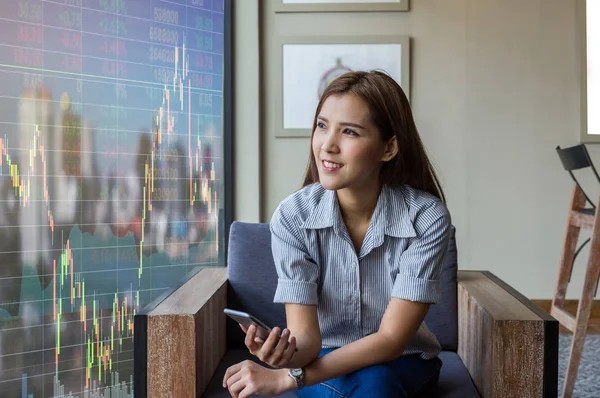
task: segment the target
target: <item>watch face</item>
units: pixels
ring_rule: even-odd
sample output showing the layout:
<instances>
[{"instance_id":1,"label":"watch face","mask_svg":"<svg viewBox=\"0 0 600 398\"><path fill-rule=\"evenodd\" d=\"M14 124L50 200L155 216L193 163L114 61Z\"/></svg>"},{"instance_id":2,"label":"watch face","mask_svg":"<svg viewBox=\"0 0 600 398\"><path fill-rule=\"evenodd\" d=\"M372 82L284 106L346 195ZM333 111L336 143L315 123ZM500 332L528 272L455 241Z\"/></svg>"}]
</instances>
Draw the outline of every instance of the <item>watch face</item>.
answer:
<instances>
[{"instance_id":1,"label":"watch face","mask_svg":"<svg viewBox=\"0 0 600 398\"><path fill-rule=\"evenodd\" d=\"M298 369L291 369L291 374L296 377L297 377L301 376L303 372L301 368L296 368Z\"/></svg>"}]
</instances>

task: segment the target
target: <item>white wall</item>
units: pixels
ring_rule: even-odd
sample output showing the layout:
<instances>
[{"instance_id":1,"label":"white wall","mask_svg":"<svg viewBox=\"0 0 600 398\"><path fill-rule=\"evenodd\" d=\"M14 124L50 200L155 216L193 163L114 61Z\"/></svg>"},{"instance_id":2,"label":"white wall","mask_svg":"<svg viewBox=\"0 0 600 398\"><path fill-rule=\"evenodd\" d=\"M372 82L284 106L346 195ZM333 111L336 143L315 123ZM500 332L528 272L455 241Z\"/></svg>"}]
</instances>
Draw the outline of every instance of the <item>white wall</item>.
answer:
<instances>
[{"instance_id":1,"label":"white wall","mask_svg":"<svg viewBox=\"0 0 600 398\"><path fill-rule=\"evenodd\" d=\"M237 66L259 62L263 78L258 89L255 67L250 68L243 85L236 84L237 106L243 101L254 101L261 90L260 123L255 120L256 105L252 102L243 104L245 111L236 110L237 166L250 181L237 179L236 215L255 217L257 211L253 206L260 202L260 221L267 221L280 200L300 186L308 154L309 138L276 138L270 105L275 99L281 84L269 78L277 64L272 51L273 40L282 35L406 34L412 37L411 101L417 123L426 146L440 172L458 234L459 268L490 270L530 298L551 298L554 289L572 184L560 165L554 149L556 145L569 146L579 142L579 84L577 72L575 7L571 1L549 0L412 0L410 13L354 13L276 14L272 11L273 0L262 1L260 28L260 59L254 45L235 61ZM579 261L567 297L576 298L581 292L583 262ZM254 138L260 130L260 155L247 153L257 145L249 141ZM254 18L252 4L242 6ZM600 160L598 147L591 147L592 154ZM260 179L262 189L249 187ZM239 148L240 139L251 147ZM247 203L240 193L248 199L258 199L253 203ZM248 0L236 1L238 9ZM253 175L258 166L260 177Z\"/></svg>"},{"instance_id":2,"label":"white wall","mask_svg":"<svg viewBox=\"0 0 600 398\"><path fill-rule=\"evenodd\" d=\"M234 81L233 85L234 103L234 149L234 219L239 221L254 222L260 222L261 201L260 197L261 175L260 165L261 161L260 113L259 62L259 0L254 0L233 1L233 28L234 32L233 45L233 67Z\"/></svg>"}]
</instances>

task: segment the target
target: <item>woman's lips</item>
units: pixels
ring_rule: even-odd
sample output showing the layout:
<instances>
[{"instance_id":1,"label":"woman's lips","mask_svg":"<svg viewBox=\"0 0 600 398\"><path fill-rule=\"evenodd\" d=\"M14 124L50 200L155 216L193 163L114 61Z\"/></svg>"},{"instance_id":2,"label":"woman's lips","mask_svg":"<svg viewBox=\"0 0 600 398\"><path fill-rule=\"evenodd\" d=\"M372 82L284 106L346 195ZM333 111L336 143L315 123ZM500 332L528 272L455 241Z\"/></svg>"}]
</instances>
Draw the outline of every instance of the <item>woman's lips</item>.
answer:
<instances>
[{"instance_id":1,"label":"woman's lips","mask_svg":"<svg viewBox=\"0 0 600 398\"><path fill-rule=\"evenodd\" d=\"M322 160L322 165L324 170L328 172L334 172L340 169L343 165L333 162L325 160Z\"/></svg>"}]
</instances>

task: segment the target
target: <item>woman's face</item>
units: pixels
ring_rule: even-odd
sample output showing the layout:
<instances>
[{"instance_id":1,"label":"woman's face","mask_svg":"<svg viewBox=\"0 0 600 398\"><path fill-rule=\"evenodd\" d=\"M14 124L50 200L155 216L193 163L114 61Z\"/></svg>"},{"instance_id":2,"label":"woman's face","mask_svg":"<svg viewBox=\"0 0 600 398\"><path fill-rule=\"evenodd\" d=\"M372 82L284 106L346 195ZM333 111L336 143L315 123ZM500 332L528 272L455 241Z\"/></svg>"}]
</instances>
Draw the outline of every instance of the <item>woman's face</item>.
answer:
<instances>
[{"instance_id":1,"label":"woman's face","mask_svg":"<svg viewBox=\"0 0 600 398\"><path fill-rule=\"evenodd\" d=\"M387 161L394 157L397 150L395 138L387 143L382 142L380 134L372 123L367 105L360 97L348 94L327 97L317 118L316 128L313 134L312 148L317 166L321 185L328 190L338 190L346 188L365 188L379 185L379 173L382 161Z\"/></svg>"}]
</instances>

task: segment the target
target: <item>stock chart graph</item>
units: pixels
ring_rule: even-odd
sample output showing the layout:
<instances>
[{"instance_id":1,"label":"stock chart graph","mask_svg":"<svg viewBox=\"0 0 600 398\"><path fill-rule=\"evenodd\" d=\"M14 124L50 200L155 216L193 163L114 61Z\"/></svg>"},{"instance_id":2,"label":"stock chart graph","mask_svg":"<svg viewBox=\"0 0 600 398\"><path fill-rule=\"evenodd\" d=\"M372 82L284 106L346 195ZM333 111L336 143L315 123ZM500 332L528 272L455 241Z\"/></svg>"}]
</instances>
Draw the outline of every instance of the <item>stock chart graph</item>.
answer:
<instances>
[{"instance_id":1,"label":"stock chart graph","mask_svg":"<svg viewBox=\"0 0 600 398\"><path fill-rule=\"evenodd\" d=\"M134 314L196 267L219 265L224 238L222 233L223 179L224 0L13 0L0 2L0 397L133 397L133 364Z\"/></svg>"}]
</instances>

